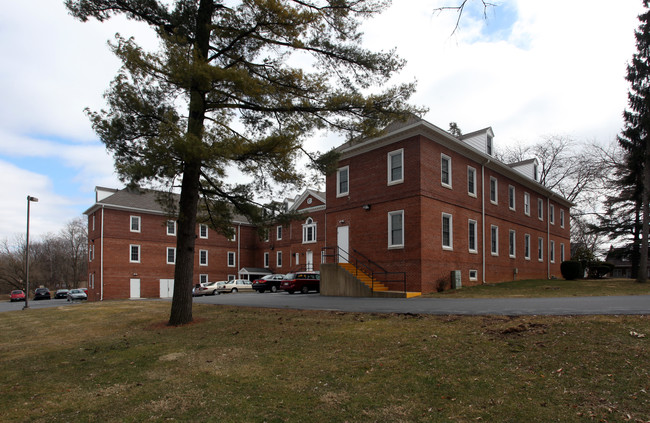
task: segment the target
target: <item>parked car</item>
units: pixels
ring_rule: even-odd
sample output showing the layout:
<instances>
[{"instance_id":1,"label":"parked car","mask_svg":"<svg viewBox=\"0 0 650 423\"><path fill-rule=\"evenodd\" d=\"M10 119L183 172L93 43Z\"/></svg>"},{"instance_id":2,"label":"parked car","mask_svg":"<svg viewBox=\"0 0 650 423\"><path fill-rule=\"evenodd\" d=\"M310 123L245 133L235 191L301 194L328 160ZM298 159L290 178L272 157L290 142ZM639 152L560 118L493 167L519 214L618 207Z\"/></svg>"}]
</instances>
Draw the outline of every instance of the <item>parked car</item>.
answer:
<instances>
[{"instance_id":1,"label":"parked car","mask_svg":"<svg viewBox=\"0 0 650 423\"><path fill-rule=\"evenodd\" d=\"M264 293L265 291L276 292L278 289L282 280L284 279L284 275L280 274L274 274L270 275L266 275L259 279L252 281L252 288L256 291L260 293Z\"/></svg>"},{"instance_id":2,"label":"parked car","mask_svg":"<svg viewBox=\"0 0 650 423\"><path fill-rule=\"evenodd\" d=\"M193 289L192 295L195 296L211 295L215 295L219 294L218 289L228 282L226 281L220 281L216 282L210 282L201 284L197 284Z\"/></svg>"},{"instance_id":3,"label":"parked car","mask_svg":"<svg viewBox=\"0 0 650 423\"><path fill-rule=\"evenodd\" d=\"M20 290L12 290L10 296L10 300L11 302L18 301L25 301L25 295L24 291Z\"/></svg>"},{"instance_id":4,"label":"parked car","mask_svg":"<svg viewBox=\"0 0 650 423\"><path fill-rule=\"evenodd\" d=\"M46 299L49 300L51 299L51 294L48 288L37 288L35 291L34 296L34 300Z\"/></svg>"},{"instance_id":5,"label":"parked car","mask_svg":"<svg viewBox=\"0 0 650 423\"><path fill-rule=\"evenodd\" d=\"M83 289L71 289L67 294L67 301L83 300L87 300L87 295L84 291Z\"/></svg>"},{"instance_id":6,"label":"parked car","mask_svg":"<svg viewBox=\"0 0 650 423\"><path fill-rule=\"evenodd\" d=\"M308 293L310 291L320 292L320 272L316 271L306 271L302 272L290 273L285 276L280 285L280 289L292 294L297 291L299 291L304 294Z\"/></svg>"},{"instance_id":7,"label":"parked car","mask_svg":"<svg viewBox=\"0 0 650 423\"><path fill-rule=\"evenodd\" d=\"M226 282L225 284L217 289L217 293L226 293L230 292L232 293L236 293L240 291L253 291L252 282L248 280L240 279L235 279Z\"/></svg>"},{"instance_id":8,"label":"parked car","mask_svg":"<svg viewBox=\"0 0 650 423\"><path fill-rule=\"evenodd\" d=\"M60 289L56 291L54 297L56 299L67 298L67 297L69 290L67 289Z\"/></svg>"}]
</instances>

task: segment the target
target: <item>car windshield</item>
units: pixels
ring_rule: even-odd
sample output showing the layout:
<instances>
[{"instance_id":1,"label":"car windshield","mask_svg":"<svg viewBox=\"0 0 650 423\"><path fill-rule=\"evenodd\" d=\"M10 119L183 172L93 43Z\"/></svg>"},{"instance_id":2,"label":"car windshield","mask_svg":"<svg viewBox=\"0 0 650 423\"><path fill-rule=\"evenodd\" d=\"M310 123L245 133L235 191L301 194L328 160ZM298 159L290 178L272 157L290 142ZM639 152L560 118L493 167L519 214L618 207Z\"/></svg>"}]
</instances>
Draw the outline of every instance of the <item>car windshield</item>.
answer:
<instances>
[{"instance_id":1,"label":"car windshield","mask_svg":"<svg viewBox=\"0 0 650 423\"><path fill-rule=\"evenodd\" d=\"M290 273L286 275L285 275L284 279L287 280L291 280L295 279L295 274L291 273Z\"/></svg>"},{"instance_id":2,"label":"car windshield","mask_svg":"<svg viewBox=\"0 0 650 423\"><path fill-rule=\"evenodd\" d=\"M69 292L74 293L78 293L82 292L82 291L78 289L74 289Z\"/></svg>"},{"instance_id":3,"label":"car windshield","mask_svg":"<svg viewBox=\"0 0 650 423\"><path fill-rule=\"evenodd\" d=\"M19 290L15 290L10 293L12 294L20 294L23 292Z\"/></svg>"}]
</instances>

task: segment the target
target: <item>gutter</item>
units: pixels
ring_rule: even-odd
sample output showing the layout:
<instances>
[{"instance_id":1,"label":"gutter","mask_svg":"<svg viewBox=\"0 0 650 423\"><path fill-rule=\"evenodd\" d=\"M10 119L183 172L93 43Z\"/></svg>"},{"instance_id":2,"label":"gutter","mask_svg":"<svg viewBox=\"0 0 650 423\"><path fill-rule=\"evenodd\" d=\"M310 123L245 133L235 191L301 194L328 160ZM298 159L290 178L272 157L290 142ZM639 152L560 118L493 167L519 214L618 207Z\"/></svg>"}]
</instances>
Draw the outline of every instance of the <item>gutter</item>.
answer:
<instances>
[{"instance_id":1,"label":"gutter","mask_svg":"<svg viewBox=\"0 0 650 423\"><path fill-rule=\"evenodd\" d=\"M485 226L485 174L484 170L486 165L490 163L491 159L487 159L486 163L483 163L481 168L482 194L481 202L482 224L482 284L486 284L486 252L485 245L486 247Z\"/></svg>"}]
</instances>

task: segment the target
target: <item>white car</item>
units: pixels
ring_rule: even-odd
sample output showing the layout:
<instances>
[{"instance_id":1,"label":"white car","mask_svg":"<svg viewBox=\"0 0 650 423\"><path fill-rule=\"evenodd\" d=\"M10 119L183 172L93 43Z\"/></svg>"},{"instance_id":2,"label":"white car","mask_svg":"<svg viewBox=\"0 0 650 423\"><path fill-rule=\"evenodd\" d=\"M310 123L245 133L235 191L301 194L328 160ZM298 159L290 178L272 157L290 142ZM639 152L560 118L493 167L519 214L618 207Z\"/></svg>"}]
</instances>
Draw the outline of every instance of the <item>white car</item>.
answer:
<instances>
[{"instance_id":1,"label":"white car","mask_svg":"<svg viewBox=\"0 0 650 423\"><path fill-rule=\"evenodd\" d=\"M216 289L218 293L226 293L230 292L232 293L236 293L240 291L253 291L252 282L248 280L242 279L236 279L228 281L223 285Z\"/></svg>"}]
</instances>

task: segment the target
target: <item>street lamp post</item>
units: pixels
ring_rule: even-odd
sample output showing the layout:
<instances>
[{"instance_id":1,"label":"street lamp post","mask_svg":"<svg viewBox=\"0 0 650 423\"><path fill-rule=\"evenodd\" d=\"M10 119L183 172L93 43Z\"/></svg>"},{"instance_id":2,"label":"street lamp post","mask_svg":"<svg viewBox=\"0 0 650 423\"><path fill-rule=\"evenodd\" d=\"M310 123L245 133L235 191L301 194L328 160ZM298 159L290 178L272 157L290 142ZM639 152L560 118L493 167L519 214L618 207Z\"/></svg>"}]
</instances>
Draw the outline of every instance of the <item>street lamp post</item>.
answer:
<instances>
[{"instance_id":1,"label":"street lamp post","mask_svg":"<svg viewBox=\"0 0 650 423\"><path fill-rule=\"evenodd\" d=\"M38 202L38 198L27 195L27 223L26 236L25 269L26 288L25 299L25 304L23 309L29 309L29 239L30 205L31 202Z\"/></svg>"}]
</instances>

